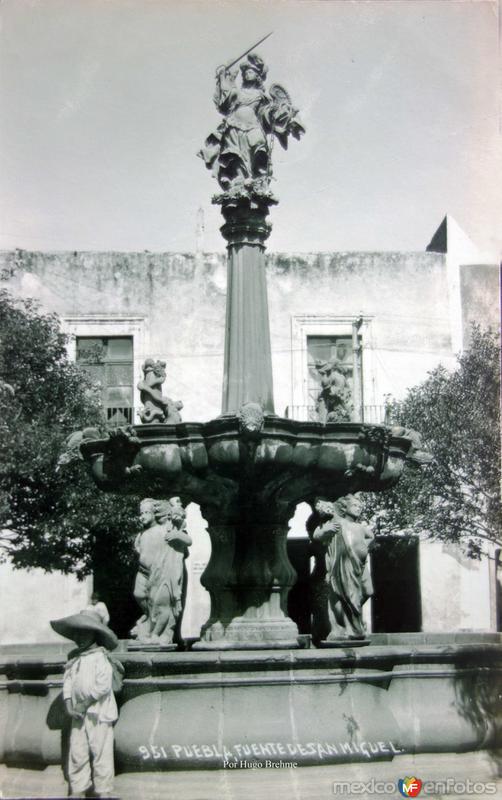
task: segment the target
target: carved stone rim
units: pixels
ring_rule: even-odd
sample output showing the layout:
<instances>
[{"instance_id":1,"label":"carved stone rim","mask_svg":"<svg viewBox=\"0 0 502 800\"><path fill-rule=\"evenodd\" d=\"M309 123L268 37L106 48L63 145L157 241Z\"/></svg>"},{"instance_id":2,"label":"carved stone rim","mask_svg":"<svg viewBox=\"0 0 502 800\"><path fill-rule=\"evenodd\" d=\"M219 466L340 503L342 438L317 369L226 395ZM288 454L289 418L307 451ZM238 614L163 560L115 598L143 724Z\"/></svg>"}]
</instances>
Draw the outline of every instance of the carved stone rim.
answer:
<instances>
[{"instance_id":1,"label":"carved stone rim","mask_svg":"<svg viewBox=\"0 0 502 800\"><path fill-rule=\"evenodd\" d=\"M404 436L394 436L390 434L390 429L383 425L351 422L322 424L317 422L306 422L271 416L265 416L263 428L257 436L259 440L281 439L286 444L298 443L319 445L337 443L349 445L361 443L361 435L376 429L389 436L388 447L392 454L406 456L411 446L411 440ZM235 415L229 415L204 422L184 422L172 424L146 424L132 426L132 430L141 444L182 444L199 443L216 439L234 439L239 440L245 438L240 428L239 418ZM87 439L82 442L81 449L84 456L105 452L111 439L107 438ZM383 446L375 442L376 447Z\"/></svg>"},{"instance_id":2,"label":"carved stone rim","mask_svg":"<svg viewBox=\"0 0 502 800\"><path fill-rule=\"evenodd\" d=\"M121 640L115 655L126 664L130 677L138 677L153 672L167 674L186 673L193 664L204 665L213 668L216 661L221 671L247 671L251 666L269 671L282 671L285 666L294 666L300 669L317 669L319 665L347 668L360 665L388 669L389 664L434 663L439 665L460 663L469 666L499 666L502 662L502 638L500 634L487 632L491 641L479 641L479 634L468 632L446 634L386 634L393 640L386 644L373 643L361 650L348 648L338 651L311 648L286 651L223 651L211 654L203 651L160 653L126 652L126 640ZM0 670L4 673L6 680L41 680L63 672L67 656L58 645L48 644L44 656L32 652L32 645L19 644L0 647Z\"/></svg>"}]
</instances>

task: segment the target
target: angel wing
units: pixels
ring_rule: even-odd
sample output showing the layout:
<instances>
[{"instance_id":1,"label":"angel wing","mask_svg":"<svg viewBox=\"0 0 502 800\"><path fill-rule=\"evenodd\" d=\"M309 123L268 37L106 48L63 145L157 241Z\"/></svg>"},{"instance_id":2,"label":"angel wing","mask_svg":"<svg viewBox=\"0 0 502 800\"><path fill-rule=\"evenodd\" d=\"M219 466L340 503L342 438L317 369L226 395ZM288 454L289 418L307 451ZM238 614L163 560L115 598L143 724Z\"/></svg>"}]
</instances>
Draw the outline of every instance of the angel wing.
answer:
<instances>
[{"instance_id":1,"label":"angel wing","mask_svg":"<svg viewBox=\"0 0 502 800\"><path fill-rule=\"evenodd\" d=\"M294 108L289 94L285 88L280 84L274 83L269 88L268 93L272 101L271 116L273 123L273 131L284 149L287 149L288 137L288 133L299 139L305 130L301 122L297 119L298 109Z\"/></svg>"},{"instance_id":2,"label":"angel wing","mask_svg":"<svg viewBox=\"0 0 502 800\"><path fill-rule=\"evenodd\" d=\"M290 106L292 106L291 99L286 89L280 84L275 83L270 86L269 90L269 94L272 98L274 107L276 107L285 102Z\"/></svg>"}]
</instances>

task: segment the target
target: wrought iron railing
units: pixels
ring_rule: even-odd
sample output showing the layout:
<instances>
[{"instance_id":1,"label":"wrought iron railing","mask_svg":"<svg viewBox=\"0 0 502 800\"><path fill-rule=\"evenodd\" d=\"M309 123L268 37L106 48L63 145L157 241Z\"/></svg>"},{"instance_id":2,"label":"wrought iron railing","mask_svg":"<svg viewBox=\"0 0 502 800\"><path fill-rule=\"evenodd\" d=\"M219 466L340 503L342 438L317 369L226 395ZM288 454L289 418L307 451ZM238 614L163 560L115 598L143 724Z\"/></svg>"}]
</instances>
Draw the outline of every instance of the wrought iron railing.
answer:
<instances>
[{"instance_id":1,"label":"wrought iron railing","mask_svg":"<svg viewBox=\"0 0 502 800\"><path fill-rule=\"evenodd\" d=\"M389 424L389 407L385 405L370 404L372 405L364 405L362 411L362 421L366 423L379 424ZM293 405L286 408L284 417L299 421L319 421L315 406L311 405Z\"/></svg>"},{"instance_id":2,"label":"wrought iron railing","mask_svg":"<svg viewBox=\"0 0 502 800\"><path fill-rule=\"evenodd\" d=\"M318 421L318 417L315 406L307 405L294 405L286 407L284 416L287 418L299 421Z\"/></svg>"},{"instance_id":3,"label":"wrought iron railing","mask_svg":"<svg viewBox=\"0 0 502 800\"><path fill-rule=\"evenodd\" d=\"M131 406L109 406L104 408L108 427L119 427L125 425L137 423L135 412L135 408ZM363 422L373 424L389 424L390 420L388 406L372 404L363 406ZM319 421L315 406L311 405L293 405L286 407L284 415L287 418L299 421L310 421L317 422Z\"/></svg>"},{"instance_id":4,"label":"wrought iron railing","mask_svg":"<svg viewBox=\"0 0 502 800\"><path fill-rule=\"evenodd\" d=\"M106 416L107 424L110 427L118 427L135 423L135 409L131 406L108 406L104 408Z\"/></svg>"},{"instance_id":5,"label":"wrought iron railing","mask_svg":"<svg viewBox=\"0 0 502 800\"><path fill-rule=\"evenodd\" d=\"M390 424L390 408L386 405L374 405L363 405L363 420L365 423L382 424Z\"/></svg>"}]
</instances>

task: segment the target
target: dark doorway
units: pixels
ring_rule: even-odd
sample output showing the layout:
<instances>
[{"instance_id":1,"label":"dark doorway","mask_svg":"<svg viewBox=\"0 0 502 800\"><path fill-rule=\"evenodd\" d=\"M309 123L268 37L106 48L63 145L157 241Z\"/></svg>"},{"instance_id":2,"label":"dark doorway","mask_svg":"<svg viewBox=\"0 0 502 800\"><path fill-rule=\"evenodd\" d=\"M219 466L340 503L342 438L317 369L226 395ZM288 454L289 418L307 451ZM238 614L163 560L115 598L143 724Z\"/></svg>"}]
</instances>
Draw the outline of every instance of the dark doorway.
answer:
<instances>
[{"instance_id":1,"label":"dark doorway","mask_svg":"<svg viewBox=\"0 0 502 800\"><path fill-rule=\"evenodd\" d=\"M372 601L372 630L376 633L415 632L421 631L422 625L419 567L419 543L416 537L386 536L377 539L371 554L371 571L374 588L374 595Z\"/></svg>"},{"instance_id":2,"label":"dark doorway","mask_svg":"<svg viewBox=\"0 0 502 800\"><path fill-rule=\"evenodd\" d=\"M120 639L129 638L129 632L142 613L133 596L133 589L136 571L136 554L131 546L131 552L126 554L103 535L97 539L94 555L93 583L94 591L100 595L100 599L106 604L110 615L110 626Z\"/></svg>"},{"instance_id":3,"label":"dark doorway","mask_svg":"<svg viewBox=\"0 0 502 800\"><path fill-rule=\"evenodd\" d=\"M297 581L290 591L288 598L288 615L297 625L300 634L311 634L311 592L310 569L311 545L309 539L305 538L287 539L287 548L289 559L297 574Z\"/></svg>"}]
</instances>

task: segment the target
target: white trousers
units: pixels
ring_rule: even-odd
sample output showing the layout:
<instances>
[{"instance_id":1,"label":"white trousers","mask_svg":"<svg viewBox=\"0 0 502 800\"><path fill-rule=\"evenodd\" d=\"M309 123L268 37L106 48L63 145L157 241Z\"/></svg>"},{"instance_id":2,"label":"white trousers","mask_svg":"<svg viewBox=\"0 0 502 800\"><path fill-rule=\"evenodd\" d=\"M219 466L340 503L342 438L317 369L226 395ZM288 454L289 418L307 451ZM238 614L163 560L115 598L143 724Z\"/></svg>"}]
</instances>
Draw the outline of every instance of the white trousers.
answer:
<instances>
[{"instance_id":1,"label":"white trousers","mask_svg":"<svg viewBox=\"0 0 502 800\"><path fill-rule=\"evenodd\" d=\"M113 744L113 723L99 722L94 717L86 715L83 720L72 719L68 768L68 777L72 793L83 793L93 785L96 793L109 793L113 792L114 767Z\"/></svg>"}]
</instances>

